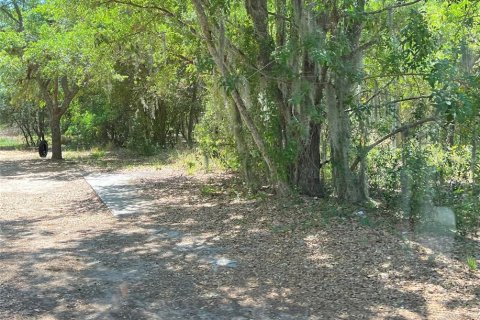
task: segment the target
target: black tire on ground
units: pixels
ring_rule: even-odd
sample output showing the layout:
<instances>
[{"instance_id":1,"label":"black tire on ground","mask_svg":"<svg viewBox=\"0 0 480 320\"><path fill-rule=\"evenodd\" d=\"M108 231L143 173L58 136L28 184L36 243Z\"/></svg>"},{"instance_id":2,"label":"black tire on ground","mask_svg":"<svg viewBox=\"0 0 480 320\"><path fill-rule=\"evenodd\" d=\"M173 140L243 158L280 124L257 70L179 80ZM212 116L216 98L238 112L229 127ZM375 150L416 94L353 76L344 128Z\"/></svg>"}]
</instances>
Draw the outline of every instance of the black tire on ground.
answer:
<instances>
[{"instance_id":1,"label":"black tire on ground","mask_svg":"<svg viewBox=\"0 0 480 320\"><path fill-rule=\"evenodd\" d=\"M48 145L46 141L44 140L42 140L39 144L38 150L39 152L40 157L45 158L47 156L48 152Z\"/></svg>"}]
</instances>

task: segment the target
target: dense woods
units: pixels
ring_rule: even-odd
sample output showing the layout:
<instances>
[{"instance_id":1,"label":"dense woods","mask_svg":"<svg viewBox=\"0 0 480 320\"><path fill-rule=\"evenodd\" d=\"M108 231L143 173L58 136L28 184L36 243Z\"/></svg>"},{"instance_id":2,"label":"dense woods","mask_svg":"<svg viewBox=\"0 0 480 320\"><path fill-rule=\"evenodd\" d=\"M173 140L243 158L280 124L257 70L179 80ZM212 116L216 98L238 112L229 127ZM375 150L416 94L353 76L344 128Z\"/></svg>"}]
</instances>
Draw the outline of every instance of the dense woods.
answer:
<instances>
[{"instance_id":1,"label":"dense woods","mask_svg":"<svg viewBox=\"0 0 480 320\"><path fill-rule=\"evenodd\" d=\"M279 195L294 192L317 197L335 197L341 201L355 203L373 199L401 209L403 217L416 220L440 205L454 208L460 229L467 232L479 225L480 217L478 144L480 127L480 3L472 0L430 1L390 1L224 0L158 1L151 0L0 0L0 121L20 128L28 145L35 145L44 133L50 139L53 159L62 159L62 138L73 148L122 147L147 156L165 149L187 146L209 158L219 158L225 167L236 171L253 192L267 182Z\"/></svg>"}]
</instances>

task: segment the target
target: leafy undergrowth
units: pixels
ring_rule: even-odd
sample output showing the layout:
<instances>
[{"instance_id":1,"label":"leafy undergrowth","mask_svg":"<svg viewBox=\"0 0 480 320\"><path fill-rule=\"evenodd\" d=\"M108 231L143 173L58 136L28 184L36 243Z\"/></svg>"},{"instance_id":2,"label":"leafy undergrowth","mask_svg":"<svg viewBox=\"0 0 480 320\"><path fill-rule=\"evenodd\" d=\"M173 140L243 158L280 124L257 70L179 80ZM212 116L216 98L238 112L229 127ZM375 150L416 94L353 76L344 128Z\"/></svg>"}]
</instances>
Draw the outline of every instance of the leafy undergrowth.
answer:
<instances>
[{"instance_id":1,"label":"leafy undergrowth","mask_svg":"<svg viewBox=\"0 0 480 320\"><path fill-rule=\"evenodd\" d=\"M291 313L296 308L308 308L307 314L323 314L327 318L336 318L343 313L351 318L383 318L395 315L404 319L441 318L455 314L467 319L478 312L480 292L478 272L473 270L473 259L479 259L480 246L478 239L466 238L445 234L409 232L401 223L393 224L390 213L380 203L362 207L343 205L331 200L317 199L295 195L284 198L277 197L265 190L257 195L250 195L234 176L226 174L200 174L193 176L178 172L169 172L166 176L144 180L146 192L164 203L159 213L145 218L144 222L175 227L182 232L198 235L208 245L225 247L229 256L238 261L239 267L234 273L236 279L205 275L204 286L226 288L224 294L248 303L248 296L261 304L276 304L275 309L283 307ZM241 288L237 290L226 289L232 287Z\"/></svg>"},{"instance_id":2,"label":"leafy undergrowth","mask_svg":"<svg viewBox=\"0 0 480 320\"><path fill-rule=\"evenodd\" d=\"M251 201L258 208L263 208L265 215L262 219L269 221L266 228L274 234L290 236L314 233L333 225L353 224L365 230L383 233L398 240L405 245L412 244L427 248L426 251L432 255L429 259L443 254L466 266L473 271L477 271L477 260L480 261L480 239L478 235L479 229L471 226L466 229L462 221L457 220L457 228L453 230L429 221L419 221L413 226L408 220L402 219L396 210L387 204L372 200L362 205L341 204L335 199L321 199L295 194L282 198L277 197L272 193L261 191L253 195L247 192L233 175L229 180L224 179L219 181L212 179L200 186L200 193L202 197L221 202L238 201L243 198ZM259 220L258 211L254 211L255 213L251 218L252 228L256 228ZM245 220L243 224L249 224Z\"/></svg>"}]
</instances>

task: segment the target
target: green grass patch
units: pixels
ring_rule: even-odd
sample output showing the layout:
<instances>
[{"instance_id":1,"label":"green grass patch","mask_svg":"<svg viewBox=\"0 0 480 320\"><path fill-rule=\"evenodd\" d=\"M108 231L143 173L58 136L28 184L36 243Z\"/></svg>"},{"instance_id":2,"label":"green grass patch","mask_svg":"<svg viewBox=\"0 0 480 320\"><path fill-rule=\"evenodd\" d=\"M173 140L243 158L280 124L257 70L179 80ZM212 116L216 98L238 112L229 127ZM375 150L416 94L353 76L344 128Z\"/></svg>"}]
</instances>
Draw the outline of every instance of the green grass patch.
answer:
<instances>
[{"instance_id":1,"label":"green grass patch","mask_svg":"<svg viewBox=\"0 0 480 320\"><path fill-rule=\"evenodd\" d=\"M106 151L104 150L95 149L90 153L90 157L92 157L94 159L101 159L105 157L106 155Z\"/></svg>"},{"instance_id":2,"label":"green grass patch","mask_svg":"<svg viewBox=\"0 0 480 320\"><path fill-rule=\"evenodd\" d=\"M173 150L168 153L168 161L172 166L186 170L187 174L194 175L200 172L214 171L224 169L217 162L212 159L206 158L200 151L191 149L187 149L183 150Z\"/></svg>"},{"instance_id":3,"label":"green grass patch","mask_svg":"<svg viewBox=\"0 0 480 320\"><path fill-rule=\"evenodd\" d=\"M24 147L24 145L23 141L21 137L11 136L0 136L0 148L3 149L19 149Z\"/></svg>"},{"instance_id":4,"label":"green grass patch","mask_svg":"<svg viewBox=\"0 0 480 320\"><path fill-rule=\"evenodd\" d=\"M477 262L475 258L471 256L468 256L466 262L468 266L471 271L476 271L478 270L478 266Z\"/></svg>"},{"instance_id":5,"label":"green grass patch","mask_svg":"<svg viewBox=\"0 0 480 320\"><path fill-rule=\"evenodd\" d=\"M192 149L173 150L163 150L159 151L153 155L146 156L127 149L113 149L95 148L89 151L73 151L71 150L64 152L64 157L77 160L85 165L96 167L109 170L122 170L120 169L134 170L142 168L147 169L159 170L165 167L171 167L184 170L189 176L208 171L220 172L225 170L218 162L212 160L206 165L204 156L200 151Z\"/></svg>"},{"instance_id":6,"label":"green grass patch","mask_svg":"<svg viewBox=\"0 0 480 320\"><path fill-rule=\"evenodd\" d=\"M204 185L200 187L200 192L202 196L213 196L218 194L222 191L221 190L213 186L208 185Z\"/></svg>"}]
</instances>

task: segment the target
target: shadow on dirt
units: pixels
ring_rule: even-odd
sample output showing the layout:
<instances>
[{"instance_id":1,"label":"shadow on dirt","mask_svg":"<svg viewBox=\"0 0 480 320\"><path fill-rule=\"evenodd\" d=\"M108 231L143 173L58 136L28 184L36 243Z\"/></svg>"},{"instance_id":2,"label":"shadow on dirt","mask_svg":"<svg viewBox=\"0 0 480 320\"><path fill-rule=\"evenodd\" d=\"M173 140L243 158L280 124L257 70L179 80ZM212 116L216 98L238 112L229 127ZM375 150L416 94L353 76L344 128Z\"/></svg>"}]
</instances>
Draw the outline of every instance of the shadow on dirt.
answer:
<instances>
[{"instance_id":1,"label":"shadow on dirt","mask_svg":"<svg viewBox=\"0 0 480 320\"><path fill-rule=\"evenodd\" d=\"M403 309L423 317L425 301L420 294L386 287L384 283L369 275L371 264L381 258L368 252L354 254L335 250L339 244L333 239L324 239L326 261L312 261L312 256L307 255L299 239L274 238L241 230L224 235L206 233L193 235L188 232L159 228L156 223L136 225L142 232L125 233L122 229L109 232L86 234L83 240L69 242L64 249L48 249L0 258L3 264L21 264L17 280L28 282L29 291L16 290L14 282L1 288L0 296L22 301L22 309L10 310L8 301L2 301L0 308L16 314L52 315L59 319L115 319L119 317L150 320L153 314L162 319L230 319L236 316L259 319L306 319L310 316L322 314L324 318L335 318L340 314L352 318L369 318L375 315L374 307ZM234 268L214 263L223 257L239 262ZM74 310L79 301L84 305L96 305L89 312ZM401 278L408 279L414 275L403 267ZM41 265L51 262L58 259L58 265L43 269ZM27 222L24 230L16 228L22 235L31 231ZM10 226L10 222L2 223L3 230ZM306 276L313 282L306 283L301 279ZM294 240L295 245L286 244L281 242ZM3 236L11 242L9 232ZM74 260L75 266L64 262ZM134 219L123 223L135 224ZM237 213L242 209L232 208ZM264 252L263 260L259 253ZM415 279L422 282L428 279Z\"/></svg>"},{"instance_id":2,"label":"shadow on dirt","mask_svg":"<svg viewBox=\"0 0 480 320\"><path fill-rule=\"evenodd\" d=\"M352 220L333 221L305 231L294 231L274 226L287 226L300 208L285 201L259 201L203 196L200 190L205 183L192 177L170 176L164 179L148 180L135 186L156 199L162 199L156 212L137 216L131 215L119 217L116 227L108 230L87 230L80 237L63 241L59 246L0 256L0 265L17 265L20 271L14 279L0 285L0 315L49 316L59 319L366 319L377 317L392 319L428 318L427 302L420 288L425 285L449 288L449 281L429 262L394 238L382 232L363 227ZM26 175L39 173L46 180L66 179L74 169L67 166L43 165L36 161L12 162L2 161L2 178L23 179ZM0 221L0 239L13 245L17 239L40 232L36 224L58 218L45 216L35 219L9 220L3 217ZM72 203L66 211L90 216L98 205L80 201ZM453 310L465 306L452 299L447 306ZM28 290L17 288L16 282L28 283Z\"/></svg>"},{"instance_id":3,"label":"shadow on dirt","mask_svg":"<svg viewBox=\"0 0 480 320\"><path fill-rule=\"evenodd\" d=\"M46 180L67 181L79 176L80 174L75 166L75 162L71 161L53 161L49 159L37 159L33 160L11 161L0 161L0 176L6 179L18 179L41 180Z\"/></svg>"}]
</instances>

